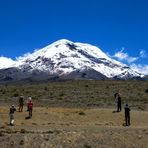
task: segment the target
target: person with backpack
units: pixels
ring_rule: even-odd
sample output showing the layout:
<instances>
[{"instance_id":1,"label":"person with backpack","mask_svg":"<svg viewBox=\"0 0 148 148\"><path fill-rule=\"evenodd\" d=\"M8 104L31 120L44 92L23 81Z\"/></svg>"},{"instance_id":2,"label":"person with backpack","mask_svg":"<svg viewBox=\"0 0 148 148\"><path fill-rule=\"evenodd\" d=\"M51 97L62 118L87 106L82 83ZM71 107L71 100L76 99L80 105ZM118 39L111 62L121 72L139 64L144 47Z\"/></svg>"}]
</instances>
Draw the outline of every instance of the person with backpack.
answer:
<instances>
[{"instance_id":1,"label":"person with backpack","mask_svg":"<svg viewBox=\"0 0 148 148\"><path fill-rule=\"evenodd\" d=\"M27 105L29 113L29 118L33 117L32 116L33 106L32 98L30 97L29 97L29 100Z\"/></svg>"},{"instance_id":2,"label":"person with backpack","mask_svg":"<svg viewBox=\"0 0 148 148\"><path fill-rule=\"evenodd\" d=\"M19 112L22 112L23 110L24 101L24 97L22 96L20 96L19 99Z\"/></svg>"},{"instance_id":3,"label":"person with backpack","mask_svg":"<svg viewBox=\"0 0 148 148\"><path fill-rule=\"evenodd\" d=\"M15 106L13 104L10 108L9 112L10 120L10 125L13 126L14 124L14 113L16 110Z\"/></svg>"},{"instance_id":4,"label":"person with backpack","mask_svg":"<svg viewBox=\"0 0 148 148\"><path fill-rule=\"evenodd\" d=\"M130 111L131 111L128 105L129 104L126 104L124 110L125 108L125 125L128 126L130 125Z\"/></svg>"}]
</instances>

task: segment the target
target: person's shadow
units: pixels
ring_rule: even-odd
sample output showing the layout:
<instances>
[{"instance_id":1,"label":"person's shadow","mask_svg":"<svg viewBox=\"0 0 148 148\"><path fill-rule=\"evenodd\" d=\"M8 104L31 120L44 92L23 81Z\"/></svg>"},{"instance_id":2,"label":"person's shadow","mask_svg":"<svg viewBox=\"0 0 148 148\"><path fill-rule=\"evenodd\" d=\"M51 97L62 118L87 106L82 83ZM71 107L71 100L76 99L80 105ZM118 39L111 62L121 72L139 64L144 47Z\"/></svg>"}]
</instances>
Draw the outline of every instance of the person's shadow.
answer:
<instances>
[{"instance_id":1,"label":"person's shadow","mask_svg":"<svg viewBox=\"0 0 148 148\"><path fill-rule=\"evenodd\" d=\"M28 115L25 119L27 120L31 118L29 117Z\"/></svg>"},{"instance_id":2,"label":"person's shadow","mask_svg":"<svg viewBox=\"0 0 148 148\"><path fill-rule=\"evenodd\" d=\"M128 125L126 125L125 121L122 125L126 127L130 126L130 124Z\"/></svg>"},{"instance_id":3,"label":"person's shadow","mask_svg":"<svg viewBox=\"0 0 148 148\"><path fill-rule=\"evenodd\" d=\"M118 111L114 111L116 110L112 111L112 113L118 113Z\"/></svg>"}]
</instances>

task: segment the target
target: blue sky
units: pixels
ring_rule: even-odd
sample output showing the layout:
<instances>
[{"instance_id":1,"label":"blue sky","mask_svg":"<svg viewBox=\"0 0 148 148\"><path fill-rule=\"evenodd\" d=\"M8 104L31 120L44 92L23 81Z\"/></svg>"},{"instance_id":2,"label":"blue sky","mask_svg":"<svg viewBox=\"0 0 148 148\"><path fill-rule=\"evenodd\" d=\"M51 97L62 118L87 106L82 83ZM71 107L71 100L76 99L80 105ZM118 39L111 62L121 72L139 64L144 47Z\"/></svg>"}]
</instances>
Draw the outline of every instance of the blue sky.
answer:
<instances>
[{"instance_id":1,"label":"blue sky","mask_svg":"<svg viewBox=\"0 0 148 148\"><path fill-rule=\"evenodd\" d=\"M135 68L144 70L148 70L148 4L148 0L12 0L1 0L0 3L0 56L14 58L43 47L57 40L65 38L75 42L84 42L92 44L97 46L110 56L115 58Z\"/></svg>"}]
</instances>

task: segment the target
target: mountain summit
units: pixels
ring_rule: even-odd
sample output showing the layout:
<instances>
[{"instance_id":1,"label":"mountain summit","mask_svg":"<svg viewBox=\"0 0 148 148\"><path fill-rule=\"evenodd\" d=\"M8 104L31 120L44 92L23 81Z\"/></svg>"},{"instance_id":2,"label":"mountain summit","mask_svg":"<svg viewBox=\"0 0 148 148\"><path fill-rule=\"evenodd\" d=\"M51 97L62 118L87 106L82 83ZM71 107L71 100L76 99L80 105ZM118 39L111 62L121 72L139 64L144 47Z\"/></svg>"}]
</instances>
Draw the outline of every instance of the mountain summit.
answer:
<instances>
[{"instance_id":1,"label":"mountain summit","mask_svg":"<svg viewBox=\"0 0 148 148\"><path fill-rule=\"evenodd\" d=\"M34 53L25 55L25 56L18 58L18 59L13 66L5 69L1 69L0 72L0 80L15 80L30 79L41 80L57 78L66 79L101 79L114 78L125 79L137 77L142 77L143 75L133 70L129 67L128 66L108 57L105 53L98 48L92 45L83 43L75 43L71 41L64 39L57 41L46 47L36 51Z\"/></svg>"}]
</instances>

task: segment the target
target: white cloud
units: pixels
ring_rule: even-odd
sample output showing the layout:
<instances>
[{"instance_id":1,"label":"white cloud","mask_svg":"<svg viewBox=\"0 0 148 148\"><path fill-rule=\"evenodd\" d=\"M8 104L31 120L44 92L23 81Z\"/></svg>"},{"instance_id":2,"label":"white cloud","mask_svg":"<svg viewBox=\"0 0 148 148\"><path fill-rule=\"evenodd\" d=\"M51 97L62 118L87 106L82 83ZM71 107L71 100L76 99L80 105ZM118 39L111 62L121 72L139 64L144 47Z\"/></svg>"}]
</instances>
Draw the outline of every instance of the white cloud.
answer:
<instances>
[{"instance_id":1,"label":"white cloud","mask_svg":"<svg viewBox=\"0 0 148 148\"><path fill-rule=\"evenodd\" d=\"M145 52L146 51L142 50L140 52L140 57L145 57Z\"/></svg>"},{"instance_id":2,"label":"white cloud","mask_svg":"<svg viewBox=\"0 0 148 148\"><path fill-rule=\"evenodd\" d=\"M145 50L142 49L139 54L140 56L140 58L147 58L148 56Z\"/></svg>"},{"instance_id":3,"label":"white cloud","mask_svg":"<svg viewBox=\"0 0 148 148\"><path fill-rule=\"evenodd\" d=\"M132 64L130 67L134 70L138 72L143 74L148 75L148 65L143 65L139 64L135 65L137 64Z\"/></svg>"},{"instance_id":4,"label":"white cloud","mask_svg":"<svg viewBox=\"0 0 148 148\"><path fill-rule=\"evenodd\" d=\"M148 75L148 65L146 64L137 64L135 63L136 61L141 59L141 60L143 59L144 61L144 58L148 58L148 56L145 50L142 49L139 53L140 54L136 57L129 56L128 53L124 52L124 48L122 48L122 49L114 54L114 56L109 56L115 58L116 58L120 61L125 62L127 62L130 67L134 70L138 72L143 74Z\"/></svg>"},{"instance_id":5,"label":"white cloud","mask_svg":"<svg viewBox=\"0 0 148 148\"><path fill-rule=\"evenodd\" d=\"M0 69L5 68L7 68L13 66L15 63L15 61L10 58L5 57L1 56L0 59Z\"/></svg>"},{"instance_id":6,"label":"white cloud","mask_svg":"<svg viewBox=\"0 0 148 148\"><path fill-rule=\"evenodd\" d=\"M30 52L27 53L22 56L16 57L16 60L22 60L22 58L26 57L32 54L28 53Z\"/></svg>"},{"instance_id":7,"label":"white cloud","mask_svg":"<svg viewBox=\"0 0 148 148\"><path fill-rule=\"evenodd\" d=\"M112 57L114 57L121 61L128 61L126 62L131 63L139 59L137 58L139 57L132 57L127 54L128 53L123 52L124 50L124 48L121 48L123 49L115 53L116 54Z\"/></svg>"}]
</instances>

